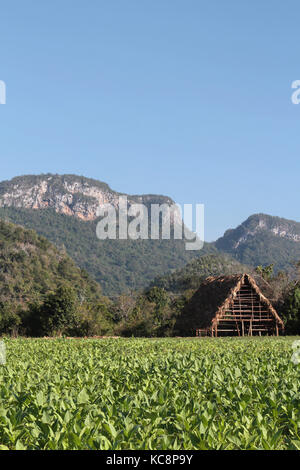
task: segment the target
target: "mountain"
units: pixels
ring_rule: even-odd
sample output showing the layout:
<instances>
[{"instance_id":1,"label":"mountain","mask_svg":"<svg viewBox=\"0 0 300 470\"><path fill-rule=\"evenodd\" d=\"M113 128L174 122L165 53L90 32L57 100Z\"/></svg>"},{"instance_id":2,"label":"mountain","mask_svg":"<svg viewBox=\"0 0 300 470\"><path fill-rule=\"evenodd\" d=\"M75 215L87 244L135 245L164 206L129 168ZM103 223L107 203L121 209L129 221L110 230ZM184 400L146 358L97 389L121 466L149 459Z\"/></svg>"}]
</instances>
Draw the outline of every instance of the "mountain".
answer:
<instances>
[{"instance_id":1,"label":"mountain","mask_svg":"<svg viewBox=\"0 0 300 470\"><path fill-rule=\"evenodd\" d=\"M21 225L29 229L33 229L56 245L59 249L63 248L79 267L84 269L97 281L101 284L103 293L112 296L131 290L140 290L150 285L155 277L157 282L164 283L168 289L179 289L181 284L196 282L197 276L231 273L231 266L240 272L241 266L233 264L232 258L244 265L252 267L274 263L276 271L283 269L290 270L293 262L300 259L300 223L263 214L256 214L251 216L237 228L228 230L215 243L205 244L200 251L186 251L185 240L149 239L99 240L96 235L96 227L99 220L97 209L107 203L111 204L119 214L119 196L126 196L129 204L143 203L149 209L152 204L164 204L170 207L175 203L171 198L160 195L129 195L112 190L106 183L81 176L44 174L21 176L0 183L0 219ZM181 220L177 212L173 212L171 221L173 229ZM190 281L181 281L187 277ZM213 256L202 259L206 255ZM225 259L222 253L228 255Z\"/></svg>"},{"instance_id":2,"label":"mountain","mask_svg":"<svg viewBox=\"0 0 300 470\"><path fill-rule=\"evenodd\" d=\"M214 244L217 249L230 255L242 263L252 266L274 264L275 270L290 270L294 262L300 260L300 223L298 222L264 214L254 214L235 229L230 229L225 232L224 236L218 239Z\"/></svg>"},{"instance_id":3,"label":"mountain","mask_svg":"<svg viewBox=\"0 0 300 470\"><path fill-rule=\"evenodd\" d=\"M56 289L60 283L66 284L75 288L80 299L96 300L101 298L101 290L99 285L84 271L77 267L72 259L63 251L56 247L45 238L38 235L32 230L28 230L16 225L0 220L0 308L5 303L14 308L29 302L41 300L45 294Z\"/></svg>"},{"instance_id":4,"label":"mountain","mask_svg":"<svg viewBox=\"0 0 300 470\"><path fill-rule=\"evenodd\" d=\"M149 239L129 240L100 240L96 237L97 215L97 207L110 202L118 211L119 195L127 196L128 203L144 203L148 208L152 204L166 204L171 207L174 203L171 198L159 195L127 195L116 192L105 183L75 175L55 175L48 174L22 176L0 183L0 218L35 230L59 247L64 247L68 253L80 267L86 269L101 285L104 294L115 295L126 291L143 289L157 276L182 267L190 260L208 253L216 253L217 249L210 244L205 244L201 251L186 251L184 240ZM178 221L178 215L173 213L173 227Z\"/></svg>"},{"instance_id":5,"label":"mountain","mask_svg":"<svg viewBox=\"0 0 300 470\"><path fill-rule=\"evenodd\" d=\"M124 193L119 193L113 190L105 183L92 179L75 175L61 175L43 174L41 175L28 175L16 177L11 180L0 182L0 208L9 207L27 209L54 209L56 213L67 215L72 215L81 220L86 221L92 221L97 219L97 210L99 206L108 203L118 210L119 196L126 196L129 204L139 203L148 206L151 204L166 204L170 205L174 204L171 198L159 195L128 195Z\"/></svg>"},{"instance_id":6,"label":"mountain","mask_svg":"<svg viewBox=\"0 0 300 470\"><path fill-rule=\"evenodd\" d=\"M210 276L226 275L242 273L251 271L251 268L240 263L226 254L218 253L203 256L189 262L182 268L174 271L164 276L157 277L151 284L150 287L161 287L168 291L175 293L179 293L189 289L197 289L201 281Z\"/></svg>"}]
</instances>

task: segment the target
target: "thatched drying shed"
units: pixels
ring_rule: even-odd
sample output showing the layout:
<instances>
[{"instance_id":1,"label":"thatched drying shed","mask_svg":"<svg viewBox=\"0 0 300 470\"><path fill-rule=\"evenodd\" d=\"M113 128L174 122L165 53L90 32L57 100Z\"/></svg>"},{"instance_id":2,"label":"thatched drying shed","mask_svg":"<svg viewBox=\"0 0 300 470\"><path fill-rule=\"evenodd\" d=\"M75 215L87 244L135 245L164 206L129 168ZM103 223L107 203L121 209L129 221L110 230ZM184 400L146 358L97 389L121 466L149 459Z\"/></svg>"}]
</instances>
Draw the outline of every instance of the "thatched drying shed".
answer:
<instances>
[{"instance_id":1,"label":"thatched drying shed","mask_svg":"<svg viewBox=\"0 0 300 470\"><path fill-rule=\"evenodd\" d=\"M263 294L253 278L247 274L241 274L239 275L209 277L204 281L188 303L177 323L177 328L180 332L188 335L195 334L198 336L231 336L260 335L264 334L269 335L278 335L284 328L283 322L270 302Z\"/></svg>"}]
</instances>

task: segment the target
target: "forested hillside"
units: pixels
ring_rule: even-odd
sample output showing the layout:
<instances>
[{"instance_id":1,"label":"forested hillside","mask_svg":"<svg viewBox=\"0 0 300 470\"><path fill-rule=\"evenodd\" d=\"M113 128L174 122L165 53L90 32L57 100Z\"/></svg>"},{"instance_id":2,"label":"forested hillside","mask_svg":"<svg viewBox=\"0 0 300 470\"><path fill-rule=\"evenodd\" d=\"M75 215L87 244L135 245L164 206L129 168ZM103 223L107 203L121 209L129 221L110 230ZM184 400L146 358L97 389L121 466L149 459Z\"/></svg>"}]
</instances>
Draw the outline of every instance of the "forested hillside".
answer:
<instances>
[{"instance_id":1,"label":"forested hillside","mask_svg":"<svg viewBox=\"0 0 300 470\"><path fill-rule=\"evenodd\" d=\"M235 229L231 229L226 231L223 237L219 238L215 243L216 248L221 251L225 252L232 256L242 263L252 266L274 264L275 271L284 270L290 271L295 262L300 261L300 223L282 218L271 216L264 214L256 214L251 216L244 222Z\"/></svg>"},{"instance_id":2,"label":"forested hillside","mask_svg":"<svg viewBox=\"0 0 300 470\"><path fill-rule=\"evenodd\" d=\"M207 243L201 251L186 251L184 240L99 240L96 236L96 228L97 220L91 221L83 221L78 218L58 213L53 209L45 209L41 210L7 207L0 209L0 218L34 229L40 234L46 237L58 247L64 247L73 260L82 268L86 269L101 285L104 294L113 295L132 290L144 289L156 276L184 266L190 260L208 253L216 253L218 249Z\"/></svg>"},{"instance_id":3,"label":"forested hillside","mask_svg":"<svg viewBox=\"0 0 300 470\"><path fill-rule=\"evenodd\" d=\"M48 294L56 290L60 285L73 290L78 302L95 302L102 298L100 286L84 271L77 267L73 261L64 251L57 248L45 238L38 235L33 231L0 220L0 330L3 322L15 322L20 311L27 309L28 305L41 303Z\"/></svg>"},{"instance_id":4,"label":"forested hillside","mask_svg":"<svg viewBox=\"0 0 300 470\"><path fill-rule=\"evenodd\" d=\"M202 256L189 262L182 268L174 271L164 276L158 277L151 283L151 287L155 286L163 288L167 291L177 293L190 289L197 289L202 281L209 276L216 276L250 272L252 268L242 264L225 254L217 253Z\"/></svg>"}]
</instances>

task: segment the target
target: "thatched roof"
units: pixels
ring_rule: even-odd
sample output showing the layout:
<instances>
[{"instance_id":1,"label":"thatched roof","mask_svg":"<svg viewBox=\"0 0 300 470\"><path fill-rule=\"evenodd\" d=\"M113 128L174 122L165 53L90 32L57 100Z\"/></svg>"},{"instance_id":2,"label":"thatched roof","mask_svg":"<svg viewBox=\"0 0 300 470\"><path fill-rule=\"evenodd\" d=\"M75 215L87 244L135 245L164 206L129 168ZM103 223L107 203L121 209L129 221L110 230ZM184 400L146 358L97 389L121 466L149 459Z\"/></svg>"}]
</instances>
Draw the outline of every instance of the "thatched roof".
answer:
<instances>
[{"instance_id":1,"label":"thatched roof","mask_svg":"<svg viewBox=\"0 0 300 470\"><path fill-rule=\"evenodd\" d=\"M261 301L280 324L283 326L283 322L270 302L263 294L256 283L253 277L247 274L212 277L208 277L200 286L189 302L177 324L178 329L188 332L194 332L196 328L207 328L211 326L214 321L224 315L229 306L231 301L242 285L247 281L257 293Z\"/></svg>"}]
</instances>

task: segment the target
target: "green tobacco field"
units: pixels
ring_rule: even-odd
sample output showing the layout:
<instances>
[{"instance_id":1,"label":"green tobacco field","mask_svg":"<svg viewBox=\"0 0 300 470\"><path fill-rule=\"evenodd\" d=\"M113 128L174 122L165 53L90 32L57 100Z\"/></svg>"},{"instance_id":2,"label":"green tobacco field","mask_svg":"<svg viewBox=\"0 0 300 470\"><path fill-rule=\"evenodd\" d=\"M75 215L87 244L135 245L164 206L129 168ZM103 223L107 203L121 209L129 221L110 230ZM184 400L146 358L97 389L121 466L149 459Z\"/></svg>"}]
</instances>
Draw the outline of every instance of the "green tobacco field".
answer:
<instances>
[{"instance_id":1,"label":"green tobacco field","mask_svg":"<svg viewBox=\"0 0 300 470\"><path fill-rule=\"evenodd\" d=\"M0 366L0 449L177 449L300 449L300 366L291 362L293 338L284 337L274 338L263 338L143 339L4 339L7 352L7 363Z\"/></svg>"}]
</instances>

